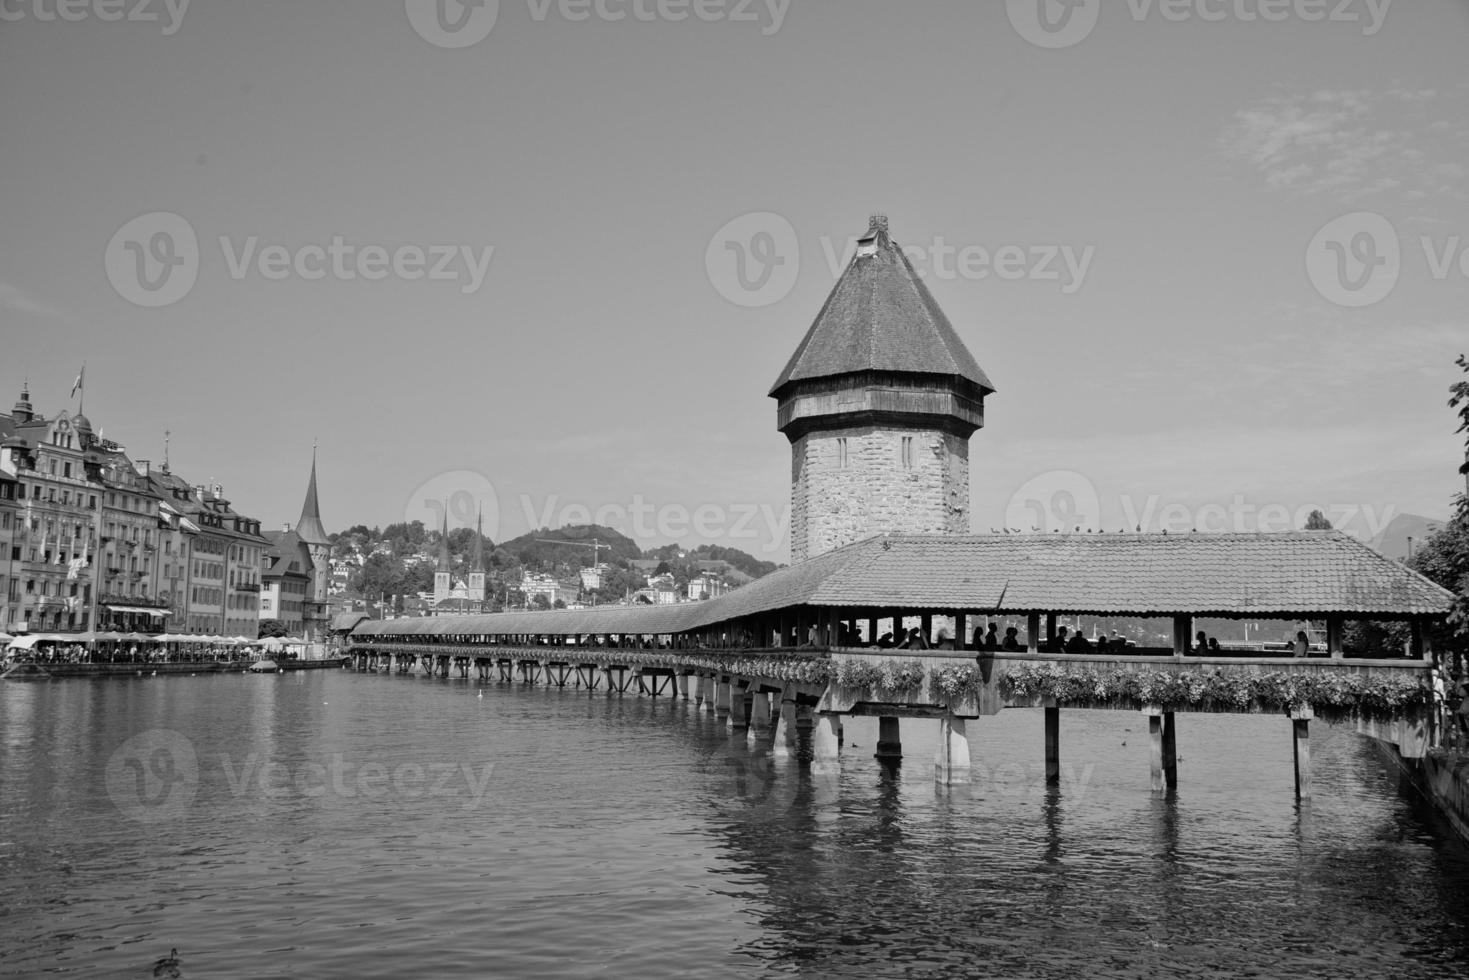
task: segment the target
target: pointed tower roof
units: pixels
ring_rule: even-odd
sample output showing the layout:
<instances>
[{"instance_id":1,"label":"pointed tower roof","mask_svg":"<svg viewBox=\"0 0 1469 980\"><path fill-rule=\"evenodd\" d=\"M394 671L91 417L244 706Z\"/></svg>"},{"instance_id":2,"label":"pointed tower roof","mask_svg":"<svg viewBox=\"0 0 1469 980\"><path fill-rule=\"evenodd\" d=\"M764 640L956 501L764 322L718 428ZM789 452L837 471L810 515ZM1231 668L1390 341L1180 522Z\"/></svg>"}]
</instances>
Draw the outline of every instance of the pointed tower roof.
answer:
<instances>
[{"instance_id":1,"label":"pointed tower roof","mask_svg":"<svg viewBox=\"0 0 1469 980\"><path fill-rule=\"evenodd\" d=\"M316 452L313 448L312 463L308 487L301 515L295 528L297 534L303 542L309 545L325 546L330 543L320 517L317 491Z\"/></svg>"},{"instance_id":2,"label":"pointed tower roof","mask_svg":"<svg viewBox=\"0 0 1469 980\"><path fill-rule=\"evenodd\" d=\"M952 376L967 380L989 394L994 388L902 251L889 237L887 217L874 215L848 266L769 393L776 398L788 384L842 375L874 372Z\"/></svg>"},{"instance_id":3,"label":"pointed tower roof","mask_svg":"<svg viewBox=\"0 0 1469 980\"><path fill-rule=\"evenodd\" d=\"M440 532L439 551L436 572L451 573L452 564L448 538L447 516L448 512L448 502L446 498Z\"/></svg>"},{"instance_id":4,"label":"pointed tower roof","mask_svg":"<svg viewBox=\"0 0 1469 980\"><path fill-rule=\"evenodd\" d=\"M483 548L482 521L482 508L478 508L477 512L476 533L474 543L470 568L470 572L485 572Z\"/></svg>"}]
</instances>

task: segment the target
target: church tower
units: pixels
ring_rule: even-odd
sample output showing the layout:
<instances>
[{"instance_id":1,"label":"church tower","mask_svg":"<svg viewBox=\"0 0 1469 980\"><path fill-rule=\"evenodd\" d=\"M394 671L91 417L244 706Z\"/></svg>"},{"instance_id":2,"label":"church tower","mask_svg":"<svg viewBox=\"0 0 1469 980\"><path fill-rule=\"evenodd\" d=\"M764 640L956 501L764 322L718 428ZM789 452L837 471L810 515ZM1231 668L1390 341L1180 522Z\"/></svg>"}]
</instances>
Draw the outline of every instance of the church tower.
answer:
<instances>
[{"instance_id":1,"label":"church tower","mask_svg":"<svg viewBox=\"0 0 1469 980\"><path fill-rule=\"evenodd\" d=\"M477 512L476 534L473 546L470 568L468 576L468 600L481 605L486 599L486 575L483 550L482 521L482 512Z\"/></svg>"},{"instance_id":2,"label":"church tower","mask_svg":"<svg viewBox=\"0 0 1469 980\"><path fill-rule=\"evenodd\" d=\"M778 401L778 428L788 437L792 450L791 559L795 563L878 533L969 534L969 437L983 425L983 400L995 390L899 247L890 240L886 216L877 215L858 244L854 256L769 393Z\"/></svg>"},{"instance_id":3,"label":"church tower","mask_svg":"<svg viewBox=\"0 0 1469 980\"><path fill-rule=\"evenodd\" d=\"M329 621L329 589L331 578L330 557L331 545L320 516L317 487L316 453L314 448L308 486L301 514L295 529L297 536L307 549L312 565L311 581L308 587L309 591L303 610L304 625L310 639L318 642L324 639Z\"/></svg>"},{"instance_id":4,"label":"church tower","mask_svg":"<svg viewBox=\"0 0 1469 980\"><path fill-rule=\"evenodd\" d=\"M452 564L449 546L447 521L448 503L446 499L441 528L438 559L434 576L434 606L450 598L453 587L452 578Z\"/></svg>"}]
</instances>

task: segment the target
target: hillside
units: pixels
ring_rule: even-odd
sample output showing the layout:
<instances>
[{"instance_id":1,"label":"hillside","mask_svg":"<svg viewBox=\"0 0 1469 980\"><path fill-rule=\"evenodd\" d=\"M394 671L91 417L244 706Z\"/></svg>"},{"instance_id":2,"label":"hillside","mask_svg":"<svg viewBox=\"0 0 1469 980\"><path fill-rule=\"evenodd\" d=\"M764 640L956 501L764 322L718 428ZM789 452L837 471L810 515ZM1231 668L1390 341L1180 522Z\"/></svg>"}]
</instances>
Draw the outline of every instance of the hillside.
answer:
<instances>
[{"instance_id":1,"label":"hillside","mask_svg":"<svg viewBox=\"0 0 1469 980\"><path fill-rule=\"evenodd\" d=\"M1399 560L1406 559L1408 555L1408 538L1412 538L1415 548L1429 536L1443 526L1444 520L1430 518L1419 515L1399 514L1370 542L1370 546L1385 556Z\"/></svg>"}]
</instances>

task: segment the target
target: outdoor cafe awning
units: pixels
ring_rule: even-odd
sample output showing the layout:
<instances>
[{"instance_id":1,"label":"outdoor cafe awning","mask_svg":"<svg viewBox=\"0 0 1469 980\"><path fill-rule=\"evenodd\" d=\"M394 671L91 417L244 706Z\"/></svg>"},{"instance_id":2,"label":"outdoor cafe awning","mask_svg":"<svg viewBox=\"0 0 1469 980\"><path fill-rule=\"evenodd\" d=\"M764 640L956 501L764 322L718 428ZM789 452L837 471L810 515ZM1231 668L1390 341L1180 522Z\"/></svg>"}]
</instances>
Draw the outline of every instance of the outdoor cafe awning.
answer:
<instances>
[{"instance_id":1,"label":"outdoor cafe awning","mask_svg":"<svg viewBox=\"0 0 1469 980\"><path fill-rule=\"evenodd\" d=\"M115 612L145 614L156 617L163 617L168 614L168 610L155 608L108 604L104 604L110 609Z\"/></svg>"}]
</instances>

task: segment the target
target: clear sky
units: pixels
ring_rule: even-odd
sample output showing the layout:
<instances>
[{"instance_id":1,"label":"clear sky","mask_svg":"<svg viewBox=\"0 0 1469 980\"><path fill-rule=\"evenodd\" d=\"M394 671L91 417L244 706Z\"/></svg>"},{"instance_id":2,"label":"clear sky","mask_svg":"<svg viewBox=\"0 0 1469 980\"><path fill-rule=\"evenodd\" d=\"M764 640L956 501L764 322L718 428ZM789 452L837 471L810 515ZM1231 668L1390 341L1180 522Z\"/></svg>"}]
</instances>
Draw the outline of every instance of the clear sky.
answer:
<instances>
[{"instance_id":1,"label":"clear sky","mask_svg":"<svg viewBox=\"0 0 1469 980\"><path fill-rule=\"evenodd\" d=\"M1463 449L1445 402L1457 354L1469 349L1469 210L1465 196L1469 143L1469 6L1458 0L1300 0L893 2L548 0L252 3L79 0L59 19L55 0L2 0L0 59L0 397L8 406L27 375L39 411L61 411L84 359L87 415L136 457L159 459L169 429L173 467L197 483L217 480L240 509L272 525L297 517L314 440L319 440L321 501L328 529L432 516L429 500L486 498L493 537L602 513L650 543L717 541L782 561L790 460L767 391L829 291L847 244L881 210L997 389L972 445L974 528L1096 519L1110 530L1172 516L1208 527L1253 525L1259 508L1318 506L1366 537L1391 513L1445 514Z\"/></svg>"}]
</instances>

